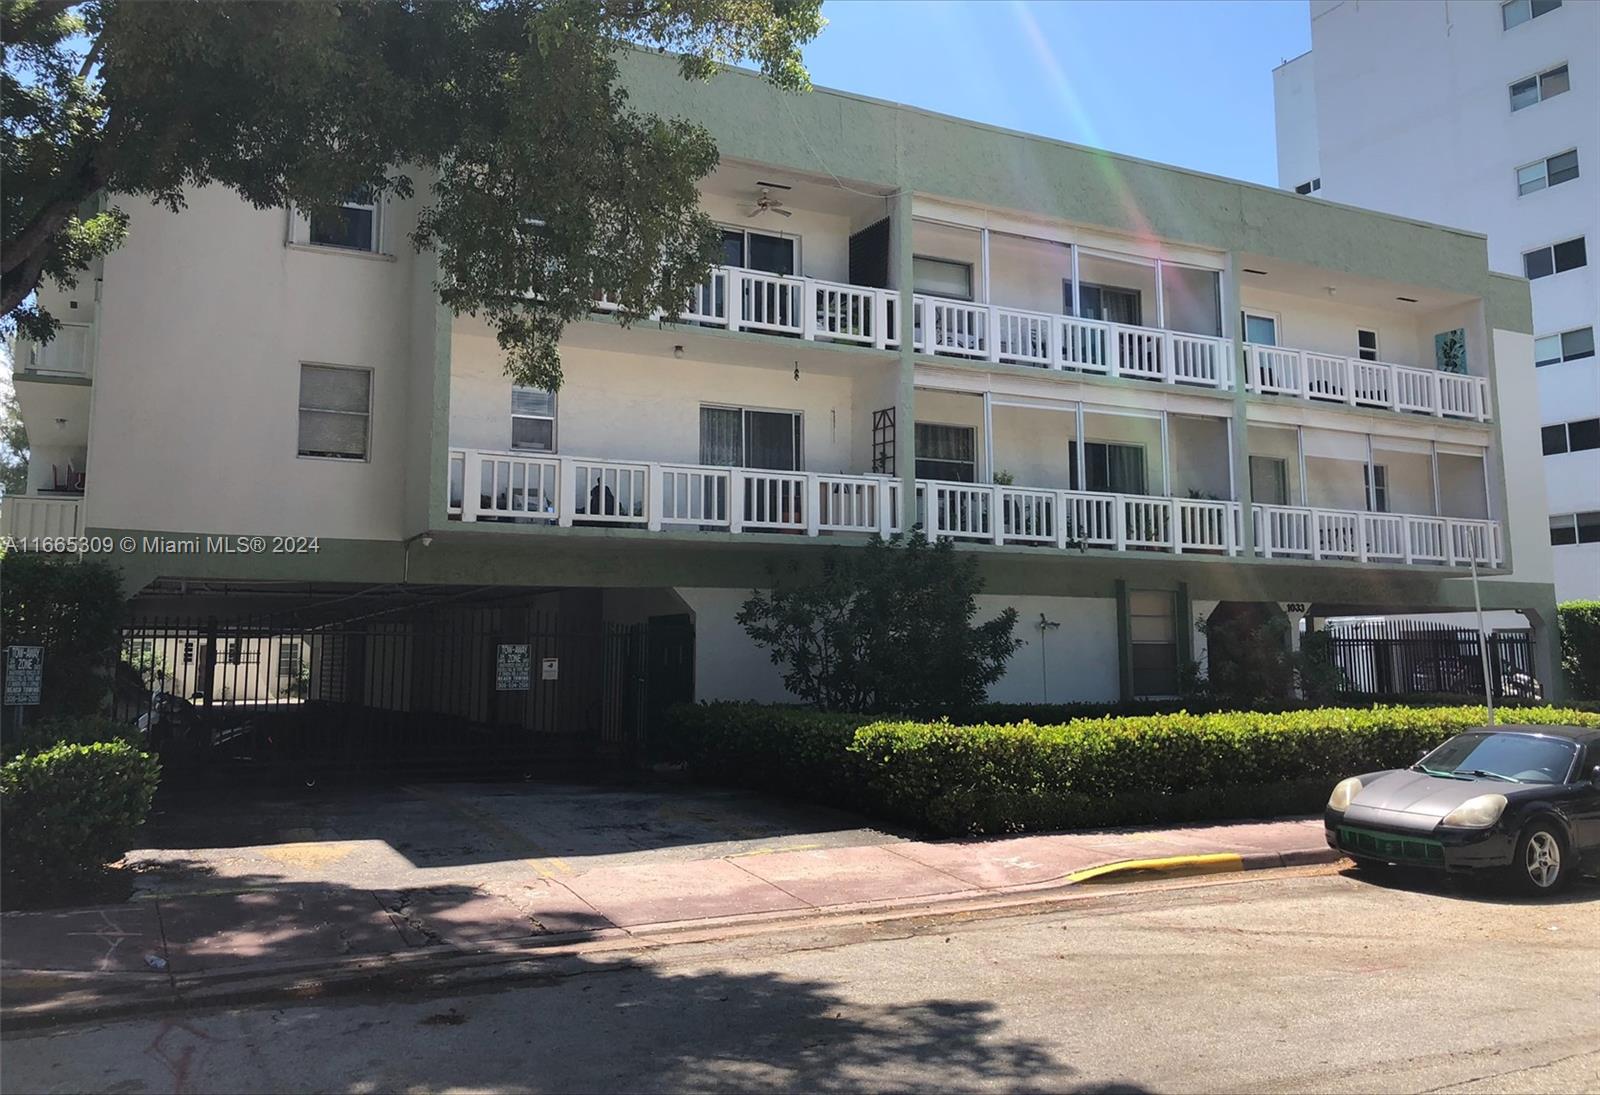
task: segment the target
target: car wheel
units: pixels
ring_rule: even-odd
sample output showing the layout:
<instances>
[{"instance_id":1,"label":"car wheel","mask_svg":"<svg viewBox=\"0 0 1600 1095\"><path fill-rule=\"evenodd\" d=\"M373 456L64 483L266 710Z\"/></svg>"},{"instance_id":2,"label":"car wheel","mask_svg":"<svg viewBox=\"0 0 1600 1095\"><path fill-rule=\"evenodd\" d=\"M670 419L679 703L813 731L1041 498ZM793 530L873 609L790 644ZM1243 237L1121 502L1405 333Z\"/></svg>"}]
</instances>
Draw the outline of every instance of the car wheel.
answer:
<instances>
[{"instance_id":1,"label":"car wheel","mask_svg":"<svg viewBox=\"0 0 1600 1095\"><path fill-rule=\"evenodd\" d=\"M1514 857L1509 869L1510 881L1517 890L1525 894L1542 895L1558 892L1570 878L1573 866L1567 844L1560 830L1552 822L1535 822L1524 829L1517 842Z\"/></svg>"}]
</instances>

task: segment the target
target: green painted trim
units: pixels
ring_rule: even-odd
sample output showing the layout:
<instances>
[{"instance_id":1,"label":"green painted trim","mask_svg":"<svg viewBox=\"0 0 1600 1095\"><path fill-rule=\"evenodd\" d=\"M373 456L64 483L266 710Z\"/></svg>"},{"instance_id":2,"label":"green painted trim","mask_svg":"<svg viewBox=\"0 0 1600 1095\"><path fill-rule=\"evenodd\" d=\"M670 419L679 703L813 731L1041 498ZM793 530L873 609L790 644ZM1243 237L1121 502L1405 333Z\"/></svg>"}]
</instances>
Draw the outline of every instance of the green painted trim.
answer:
<instances>
[{"instance_id":1,"label":"green painted trim","mask_svg":"<svg viewBox=\"0 0 1600 1095\"><path fill-rule=\"evenodd\" d=\"M767 584L774 569L818 566L828 546L860 549L866 537L813 538L779 535L540 527L451 522L432 532L432 543L322 539L316 554L165 553L139 549L100 556L123 571L126 588L135 592L156 578L327 583L626 588L751 588ZM1370 565L1105 552L1069 552L963 543L957 549L976 558L988 595L1112 598L1119 582L1134 581L1140 588L1173 589L1182 585L1192 600L1294 600L1337 606L1351 612L1441 611L1471 607L1470 583L1432 568L1379 567ZM1485 608L1547 611L1554 620L1554 592L1552 586L1500 578L1483 580ZM93 538L198 537L146 530L95 528L85 534Z\"/></svg>"},{"instance_id":2,"label":"green painted trim","mask_svg":"<svg viewBox=\"0 0 1600 1095\"><path fill-rule=\"evenodd\" d=\"M1193 635L1192 604L1188 582L1179 581L1176 589L1174 619L1177 642L1177 649L1180 671L1194 661L1193 648Z\"/></svg>"},{"instance_id":3,"label":"green painted trim","mask_svg":"<svg viewBox=\"0 0 1600 1095\"><path fill-rule=\"evenodd\" d=\"M449 460L450 387L454 314L435 294L433 404L432 424L429 447L430 465L428 473L429 495L426 506L427 527L441 527L448 519L447 491ZM436 274L438 269L437 257L432 260Z\"/></svg>"},{"instance_id":4,"label":"green painted trim","mask_svg":"<svg viewBox=\"0 0 1600 1095\"><path fill-rule=\"evenodd\" d=\"M1484 296L1487 307L1487 319L1490 332L1496 329L1528 334L1534 333L1530 284L1526 278L1491 271Z\"/></svg>"},{"instance_id":5,"label":"green painted trim","mask_svg":"<svg viewBox=\"0 0 1600 1095\"><path fill-rule=\"evenodd\" d=\"M694 120L709 129L724 157L858 181L887 193L907 187L925 195L1096 226L1137 238L1151 237L1225 252L1238 251L1299 264L1311 259L1323 269L1478 296L1485 295L1488 277L1486 240L1482 235L1354 208L1254 184L1197 173L837 91L819 90L799 96L780 91L757 74L734 69L706 82L685 82L674 59L630 50L621 59L622 81L634 100L658 112Z\"/></svg>"},{"instance_id":6,"label":"green painted trim","mask_svg":"<svg viewBox=\"0 0 1600 1095\"><path fill-rule=\"evenodd\" d=\"M1130 702L1133 698L1130 607L1127 584L1122 578L1114 581L1114 594L1116 611L1119 695L1122 702Z\"/></svg>"},{"instance_id":7,"label":"green painted trim","mask_svg":"<svg viewBox=\"0 0 1600 1095\"><path fill-rule=\"evenodd\" d=\"M30 370L24 370L13 373L13 383L27 383L48 384L92 388L92 377L62 376L41 373Z\"/></svg>"},{"instance_id":8,"label":"green painted trim","mask_svg":"<svg viewBox=\"0 0 1600 1095\"><path fill-rule=\"evenodd\" d=\"M900 527L910 530L917 524L915 449L916 354L914 349L913 196L909 190L903 188L893 197L891 227L895 250L892 275L898 293L897 312L899 327L895 438L896 474L900 481Z\"/></svg>"}]
</instances>

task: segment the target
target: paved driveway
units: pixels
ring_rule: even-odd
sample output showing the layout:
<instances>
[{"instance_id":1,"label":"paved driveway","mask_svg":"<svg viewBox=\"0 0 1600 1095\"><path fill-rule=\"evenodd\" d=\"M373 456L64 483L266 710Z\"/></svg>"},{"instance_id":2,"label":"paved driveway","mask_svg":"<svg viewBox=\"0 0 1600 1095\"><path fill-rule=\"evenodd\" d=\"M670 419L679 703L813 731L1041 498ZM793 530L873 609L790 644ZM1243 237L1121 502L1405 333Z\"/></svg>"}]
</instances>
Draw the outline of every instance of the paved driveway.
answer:
<instances>
[{"instance_id":1,"label":"paved driveway","mask_svg":"<svg viewBox=\"0 0 1600 1095\"><path fill-rule=\"evenodd\" d=\"M390 888L469 884L495 890L519 880L574 877L600 867L645 866L756 853L875 845L900 839L847 813L739 792L680 786L520 782L516 783L425 783L312 791L235 789L165 796L129 860L141 868L136 893L163 894L301 883Z\"/></svg>"}]
</instances>

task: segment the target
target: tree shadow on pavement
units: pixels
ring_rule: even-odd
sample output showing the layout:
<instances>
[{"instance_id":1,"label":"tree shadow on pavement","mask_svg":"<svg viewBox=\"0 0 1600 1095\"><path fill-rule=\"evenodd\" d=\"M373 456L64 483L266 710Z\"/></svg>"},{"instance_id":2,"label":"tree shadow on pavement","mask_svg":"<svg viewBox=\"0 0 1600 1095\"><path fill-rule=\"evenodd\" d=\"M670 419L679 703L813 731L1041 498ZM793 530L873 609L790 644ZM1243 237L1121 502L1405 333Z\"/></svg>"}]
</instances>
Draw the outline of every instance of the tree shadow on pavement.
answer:
<instances>
[{"instance_id":1,"label":"tree shadow on pavement","mask_svg":"<svg viewBox=\"0 0 1600 1095\"><path fill-rule=\"evenodd\" d=\"M507 928L502 909L484 911L472 890L430 892L433 935L404 944L382 901L369 891L334 887L267 887L159 902L176 991L191 1007L154 1004L131 1017L8 1040L3 1087L7 1090L415 1090L573 1091L960 1090L1139 1091L1135 1086L1089 1083L1047 1043L1014 1034L974 973L938 949L913 971L879 965L870 942L848 950L813 930L753 945L731 940L637 950L522 954L515 974L487 983L452 983L414 966L388 979L318 991L315 972L301 964L386 951L443 948L477 931ZM195 1010L199 997L184 992L211 977L237 975L261 992L260 968L281 963L294 967L295 998L267 996L223 1009Z\"/></svg>"}]
</instances>

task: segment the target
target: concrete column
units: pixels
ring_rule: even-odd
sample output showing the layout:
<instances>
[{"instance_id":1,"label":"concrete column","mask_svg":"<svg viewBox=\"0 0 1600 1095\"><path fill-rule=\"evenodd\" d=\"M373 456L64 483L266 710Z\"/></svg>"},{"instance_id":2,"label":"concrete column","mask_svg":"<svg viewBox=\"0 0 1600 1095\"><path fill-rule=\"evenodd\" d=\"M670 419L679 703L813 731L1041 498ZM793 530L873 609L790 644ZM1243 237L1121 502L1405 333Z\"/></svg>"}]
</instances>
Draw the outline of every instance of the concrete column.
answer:
<instances>
[{"instance_id":1,"label":"concrete column","mask_svg":"<svg viewBox=\"0 0 1600 1095\"><path fill-rule=\"evenodd\" d=\"M893 283L898 291L899 355L897 379L895 450L896 472L901 484L901 527L908 534L916 522L915 465L915 367L913 297L913 222L913 195L909 189L903 188L892 197L892 222L895 252L892 258Z\"/></svg>"},{"instance_id":2,"label":"concrete column","mask_svg":"<svg viewBox=\"0 0 1600 1095\"><path fill-rule=\"evenodd\" d=\"M1522 610L1529 621L1533 637L1534 672L1542 686L1544 700L1548 703L1560 703L1567 700L1566 682L1560 668L1560 643L1557 606L1551 586L1551 596L1540 601L1537 607Z\"/></svg>"},{"instance_id":3,"label":"concrete column","mask_svg":"<svg viewBox=\"0 0 1600 1095\"><path fill-rule=\"evenodd\" d=\"M1249 447L1247 405L1244 364L1240 355L1243 333L1240 328L1239 262L1236 253L1229 251L1221 276L1220 290L1223 337L1231 341L1233 356L1234 387L1233 396L1233 424L1229 438L1231 449L1230 461L1243 485L1236 489L1236 496L1241 503L1240 538L1240 558L1248 561L1255 557L1255 539L1249 485Z\"/></svg>"}]
</instances>

